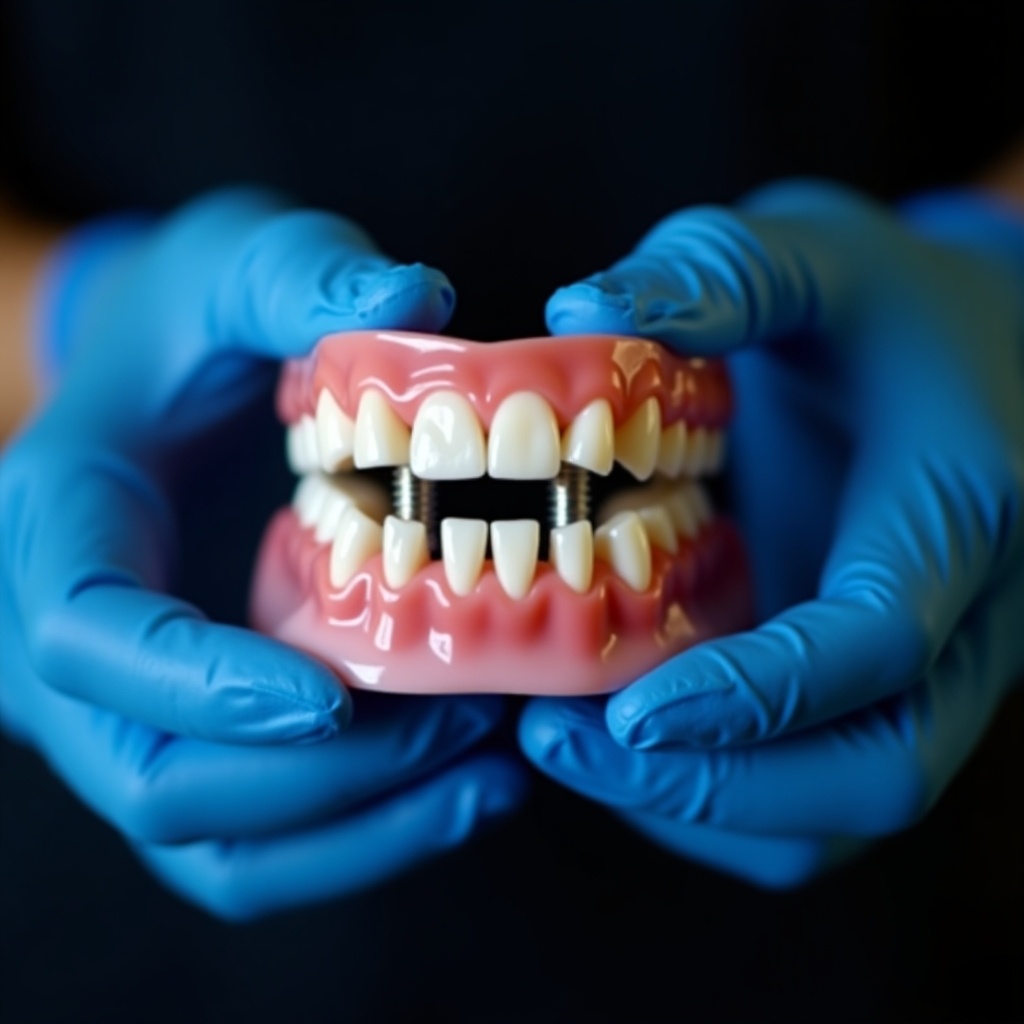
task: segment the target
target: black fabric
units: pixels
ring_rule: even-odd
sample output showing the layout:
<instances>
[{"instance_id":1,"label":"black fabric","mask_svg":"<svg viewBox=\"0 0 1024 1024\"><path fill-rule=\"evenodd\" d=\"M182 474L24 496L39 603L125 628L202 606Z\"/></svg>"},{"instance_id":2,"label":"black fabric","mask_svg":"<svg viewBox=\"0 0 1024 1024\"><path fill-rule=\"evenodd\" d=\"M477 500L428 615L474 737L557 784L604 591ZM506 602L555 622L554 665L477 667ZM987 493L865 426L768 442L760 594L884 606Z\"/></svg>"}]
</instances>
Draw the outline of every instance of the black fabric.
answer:
<instances>
[{"instance_id":1,"label":"black fabric","mask_svg":"<svg viewBox=\"0 0 1024 1024\"><path fill-rule=\"evenodd\" d=\"M543 301L553 287L614 260L660 216L686 203L729 200L764 180L795 173L836 177L885 196L966 178L1024 128L1024 5L716 2L364 4L206 0L162 5L110 0L7 0L2 10L6 188L41 212L78 219L129 206L170 207L205 189L236 180L262 181L357 218L395 255L441 266L460 289L455 333L500 338L541 331ZM292 1021L1014 1020L1024 1018L1023 698L1016 696L973 761L924 824L797 894L765 894L671 858L540 779L526 812L485 839L372 893L241 929L218 924L175 900L150 880L118 837L75 802L36 757L6 742L0 748L0 1016L4 1021ZM238 585L252 551L240 548L233 568L200 536L183 575L183 591L200 590L203 567ZM214 615L241 618L240 584L211 599Z\"/></svg>"}]
</instances>

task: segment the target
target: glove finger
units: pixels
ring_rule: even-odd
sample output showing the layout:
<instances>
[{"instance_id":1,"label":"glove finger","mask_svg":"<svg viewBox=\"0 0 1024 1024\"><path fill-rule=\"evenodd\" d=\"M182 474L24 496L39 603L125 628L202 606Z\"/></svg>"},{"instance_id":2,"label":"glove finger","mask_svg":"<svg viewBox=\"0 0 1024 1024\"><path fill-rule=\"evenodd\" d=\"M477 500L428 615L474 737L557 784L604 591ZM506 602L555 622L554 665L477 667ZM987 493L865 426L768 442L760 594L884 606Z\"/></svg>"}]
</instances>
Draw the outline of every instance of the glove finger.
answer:
<instances>
[{"instance_id":1,"label":"glove finger","mask_svg":"<svg viewBox=\"0 0 1024 1024\"><path fill-rule=\"evenodd\" d=\"M290 908L345 896L379 883L469 839L485 825L515 809L526 793L526 775L521 765L506 756L486 755L470 759L415 787L328 825L275 839L201 843L182 848L141 846L136 850L143 861L171 890L222 919L247 920Z\"/></svg>"},{"instance_id":2,"label":"glove finger","mask_svg":"<svg viewBox=\"0 0 1024 1024\"><path fill-rule=\"evenodd\" d=\"M51 766L86 804L121 832L145 843L176 844L201 840L253 837L309 826L393 790L435 770L470 748L495 727L502 715L502 700L495 697L376 699L364 694L355 720L343 735L317 745L260 747L229 746L176 737L59 695L39 685L31 699L36 725L35 744Z\"/></svg>"},{"instance_id":3,"label":"glove finger","mask_svg":"<svg viewBox=\"0 0 1024 1024\"><path fill-rule=\"evenodd\" d=\"M991 575L1000 557L989 538L1001 486L976 457L974 464L955 456L941 463L922 453L905 460L896 453L885 463L867 459L855 469L816 600L792 607L758 629L699 646L667 662L608 702L608 726L618 741L643 750L677 745L714 746L759 741L813 726L897 694L914 684L927 670Z\"/></svg>"},{"instance_id":4,"label":"glove finger","mask_svg":"<svg viewBox=\"0 0 1024 1024\"><path fill-rule=\"evenodd\" d=\"M817 876L850 859L865 849L868 843L861 839L841 837L819 838L786 837L780 838L725 831L705 826L683 824L652 814L632 812L621 815L633 828L670 852L766 889L788 889L807 883Z\"/></svg>"},{"instance_id":5,"label":"glove finger","mask_svg":"<svg viewBox=\"0 0 1024 1024\"><path fill-rule=\"evenodd\" d=\"M599 702L538 700L528 706L519 726L524 753L540 768L574 790L619 810L654 814L674 822L770 836L878 836L908 828L927 812L977 743L996 710L1009 679L1008 669L1024 670L1023 665L1007 666L1004 653L1019 629L1024 583L1015 583L1013 595L1003 591L974 610L927 677L910 692L835 722L765 744L717 751L636 751L623 748L608 734Z\"/></svg>"},{"instance_id":6,"label":"glove finger","mask_svg":"<svg viewBox=\"0 0 1024 1024\"><path fill-rule=\"evenodd\" d=\"M234 254L219 281L214 308L215 335L228 346L275 358L304 355L321 336L336 331L378 328L438 331L446 325L454 310L455 293L445 274L421 264L399 265L376 250L370 238L351 222L330 213L303 210L280 214L252 233Z\"/></svg>"},{"instance_id":7,"label":"glove finger","mask_svg":"<svg viewBox=\"0 0 1024 1024\"><path fill-rule=\"evenodd\" d=\"M552 334L605 333L634 335L656 340L688 355L713 355L799 331L823 328L838 320L855 282L842 247L828 229L869 204L838 188L805 184L791 187L792 199L772 202L767 215L758 212L759 198L750 199L746 213L715 207L696 207L671 215L656 226L630 254L609 269L556 291L546 306L547 325ZM805 219L785 217L787 209L813 210L821 227Z\"/></svg>"},{"instance_id":8,"label":"glove finger","mask_svg":"<svg viewBox=\"0 0 1024 1024\"><path fill-rule=\"evenodd\" d=\"M11 514L3 536L5 600L22 624L28 671L64 693L161 730L220 742L259 743L318 739L334 734L350 715L350 698L333 673L317 662L284 645L244 629L210 623L194 606L154 590L164 587L171 542L166 501L135 466L108 453L72 452L47 474L18 468L32 448L27 446L7 459L4 475L4 506Z\"/></svg>"}]
</instances>

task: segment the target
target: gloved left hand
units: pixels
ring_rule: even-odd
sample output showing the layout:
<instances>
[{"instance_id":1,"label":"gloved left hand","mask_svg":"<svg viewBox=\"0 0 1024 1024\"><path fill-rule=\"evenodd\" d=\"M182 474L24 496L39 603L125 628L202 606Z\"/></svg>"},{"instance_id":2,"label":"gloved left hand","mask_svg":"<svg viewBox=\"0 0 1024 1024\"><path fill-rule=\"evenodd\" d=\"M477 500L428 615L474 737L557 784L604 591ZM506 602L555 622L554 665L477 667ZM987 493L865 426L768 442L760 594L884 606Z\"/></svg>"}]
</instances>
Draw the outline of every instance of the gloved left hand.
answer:
<instances>
[{"instance_id":1,"label":"gloved left hand","mask_svg":"<svg viewBox=\"0 0 1024 1024\"><path fill-rule=\"evenodd\" d=\"M68 353L53 399L5 453L0 471L4 523L0 567L0 725L38 750L73 791L129 838L148 865L185 897L224 917L245 917L355 891L452 845L516 803L522 791L522 768L504 757L470 752L503 714L498 699L389 700L361 694L353 722L350 696L326 668L282 644L239 627L215 624L174 590L182 536L183 508L198 495L217 490L233 498L228 519L199 524L200 532L225 539L213 558L230 558L252 498L244 472L210 455L272 384L276 360L305 353L326 332L372 327L438 330L451 315L454 293L443 274L420 265L396 266L352 223L327 213L294 210L284 199L264 192L240 190L209 195L161 221L92 232L72 243L58 276L54 338ZM284 461L282 445L263 456Z\"/></svg>"},{"instance_id":2,"label":"gloved left hand","mask_svg":"<svg viewBox=\"0 0 1024 1024\"><path fill-rule=\"evenodd\" d=\"M740 522L749 544L764 624L754 631L698 645L605 701L534 700L520 722L522 748L541 769L573 789L603 803L670 850L765 885L797 884L873 837L908 827L929 809L964 762L1024 666L1024 221L981 197L963 194L917 201L897 216L844 188L794 181L758 191L734 210L701 207L668 217L628 256L607 271L555 293L547 309L552 332L606 331L651 337L687 355L731 354L738 399L729 478Z\"/></svg>"}]
</instances>

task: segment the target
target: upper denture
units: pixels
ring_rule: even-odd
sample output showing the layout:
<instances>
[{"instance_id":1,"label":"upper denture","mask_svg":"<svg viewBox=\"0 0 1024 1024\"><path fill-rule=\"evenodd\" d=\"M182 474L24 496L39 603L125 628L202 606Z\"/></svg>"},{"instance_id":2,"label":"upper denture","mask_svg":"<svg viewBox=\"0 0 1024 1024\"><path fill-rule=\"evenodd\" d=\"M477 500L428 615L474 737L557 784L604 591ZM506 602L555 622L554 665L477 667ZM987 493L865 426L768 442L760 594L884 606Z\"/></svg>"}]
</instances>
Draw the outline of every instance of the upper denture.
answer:
<instances>
[{"instance_id":1,"label":"upper denture","mask_svg":"<svg viewBox=\"0 0 1024 1024\"><path fill-rule=\"evenodd\" d=\"M284 421L292 424L305 415L315 417L318 397L326 389L346 416L355 421L365 392L379 392L410 431L420 406L431 393L453 389L468 400L486 430L504 401L519 391L541 396L554 411L559 430L563 430L591 403L601 398L609 403L616 427L622 427L651 396L657 400L662 429L682 419L693 425L723 426L731 414L731 399L725 370L720 361L682 358L647 340L598 335L525 339L491 344L394 332L350 332L324 337L310 357L287 364L278 393L278 412Z\"/></svg>"}]
</instances>

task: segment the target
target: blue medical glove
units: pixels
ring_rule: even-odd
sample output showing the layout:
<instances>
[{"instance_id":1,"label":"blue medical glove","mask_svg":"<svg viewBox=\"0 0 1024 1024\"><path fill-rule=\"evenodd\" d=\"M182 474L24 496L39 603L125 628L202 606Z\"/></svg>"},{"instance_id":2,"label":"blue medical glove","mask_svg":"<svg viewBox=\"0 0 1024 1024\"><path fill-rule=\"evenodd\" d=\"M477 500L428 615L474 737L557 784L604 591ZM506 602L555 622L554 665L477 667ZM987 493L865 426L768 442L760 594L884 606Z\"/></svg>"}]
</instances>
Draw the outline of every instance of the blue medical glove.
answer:
<instances>
[{"instance_id":1,"label":"blue medical glove","mask_svg":"<svg viewBox=\"0 0 1024 1024\"><path fill-rule=\"evenodd\" d=\"M552 332L605 331L650 336L685 354L730 354L737 394L728 490L750 547L763 625L750 632L701 645L667 662L606 701L534 700L520 719L521 746L538 767L566 785L614 809L644 833L670 849L765 885L795 885L872 838L907 827L927 812L977 744L1007 691L1024 670L1024 221L978 196L951 193L906 205L900 218L839 187L799 181L768 187L732 210L697 208L669 217L613 268L555 293L546 311Z\"/></svg>"},{"instance_id":2,"label":"blue medical glove","mask_svg":"<svg viewBox=\"0 0 1024 1024\"><path fill-rule=\"evenodd\" d=\"M73 791L135 844L144 860L182 895L224 917L245 917L350 892L451 845L517 801L523 784L519 765L471 749L499 722L502 704L494 699L395 700L352 698L325 666L271 639L208 619L202 605L213 600L216 578L258 528L242 528L262 505L242 462L217 456L244 425L270 392L279 359L305 353L323 333L363 326L439 330L450 316L455 296L444 275L420 265L396 266L355 225L329 214L296 210L269 192L241 190L212 194L162 221L107 222L75 236L52 266L46 307L48 359L60 375L52 399L7 450L0 465L0 503L4 517L0 565L0 724L39 751ZM174 577L193 540L213 551L204 584L190 586L186 602ZM202 522L206 494L227 495L229 508ZM281 437L260 458L283 462Z\"/></svg>"}]
</instances>

